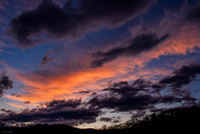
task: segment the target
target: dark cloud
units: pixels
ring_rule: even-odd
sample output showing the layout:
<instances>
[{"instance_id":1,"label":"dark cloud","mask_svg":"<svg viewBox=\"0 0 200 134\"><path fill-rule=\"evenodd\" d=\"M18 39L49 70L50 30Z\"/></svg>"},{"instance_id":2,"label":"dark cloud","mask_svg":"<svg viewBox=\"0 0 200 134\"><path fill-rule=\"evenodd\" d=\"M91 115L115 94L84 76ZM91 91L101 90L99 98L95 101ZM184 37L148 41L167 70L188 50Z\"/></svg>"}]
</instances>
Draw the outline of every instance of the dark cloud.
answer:
<instances>
[{"instance_id":1,"label":"dark cloud","mask_svg":"<svg viewBox=\"0 0 200 134\"><path fill-rule=\"evenodd\" d=\"M5 73L4 73L0 75L0 97L4 95L2 94L7 90L13 88L13 84L12 80L9 80L11 79L7 76L6 75Z\"/></svg>"},{"instance_id":2,"label":"dark cloud","mask_svg":"<svg viewBox=\"0 0 200 134\"><path fill-rule=\"evenodd\" d=\"M13 96L20 97L22 96L18 93L11 93L10 95Z\"/></svg>"},{"instance_id":3,"label":"dark cloud","mask_svg":"<svg viewBox=\"0 0 200 134\"><path fill-rule=\"evenodd\" d=\"M23 105L24 104L30 104L32 102L28 101L24 101Z\"/></svg>"},{"instance_id":4,"label":"dark cloud","mask_svg":"<svg viewBox=\"0 0 200 134\"><path fill-rule=\"evenodd\" d=\"M111 117L101 117L99 120L103 122L117 123L121 122L120 121L120 117L118 115L117 117L115 116Z\"/></svg>"},{"instance_id":5,"label":"dark cloud","mask_svg":"<svg viewBox=\"0 0 200 134\"><path fill-rule=\"evenodd\" d=\"M113 60L119 57L120 56L137 56L135 55L142 53L140 52L148 51L155 47L160 43L166 39L169 35L170 34L163 35L163 36L159 38L154 34L150 33L151 34L142 34L129 41L129 42L128 46L123 47L125 46L116 47L106 52L102 52L100 51L94 54L95 58L95 60L91 62L90 67L94 68L97 67L101 66L105 63Z\"/></svg>"},{"instance_id":6,"label":"dark cloud","mask_svg":"<svg viewBox=\"0 0 200 134\"><path fill-rule=\"evenodd\" d=\"M115 83L109 83L108 88L103 89L101 93L95 94L90 96L90 100L86 102L82 102L81 99L59 100L53 100L42 105L41 107L29 110L29 109L24 110L20 113L11 112L4 109L0 110L6 113L0 114L0 120L8 122L23 122L44 123L64 123L69 125L73 125L79 123L88 123L95 122L97 117L103 113L102 109L110 109L116 112L120 112L137 111L137 113L133 114L132 118L143 117L149 109L152 112L161 110L163 109L157 109L154 105L161 104L165 105L177 103L188 106L196 105L198 100L191 96L191 92L180 88L186 83L192 82L196 76L199 72L199 64L194 64L186 66L183 66L179 69L174 71L172 76L168 76L159 81L155 83L147 80L142 79L138 79L131 83L124 81L119 82ZM117 117L101 117L100 121L115 123L119 123L121 118ZM169 87L173 88L176 87L177 89L175 94ZM158 86L161 89L157 90ZM166 81L167 78L170 81ZM184 79L181 78L184 77Z\"/></svg>"},{"instance_id":7,"label":"dark cloud","mask_svg":"<svg viewBox=\"0 0 200 134\"><path fill-rule=\"evenodd\" d=\"M191 96L191 90L187 89L184 89L183 86L192 82L196 78L199 73L200 75L200 64L189 64L191 65L186 65L182 66L178 69L173 72L172 75L167 76L155 83L142 79L138 79L136 80L132 83L128 83L127 81L123 81L116 83L109 83L109 84L108 88L102 90L106 93L101 94L97 94L87 103L90 104L92 108L93 107L100 109L104 108L113 109L116 111L124 111L137 110L141 111L149 109L154 110L157 108L153 107L157 104L172 104L177 102L181 104L182 105L192 106L197 104L198 99Z\"/></svg>"},{"instance_id":8,"label":"dark cloud","mask_svg":"<svg viewBox=\"0 0 200 134\"><path fill-rule=\"evenodd\" d=\"M102 117L101 116L100 121L109 122L113 121L112 120L112 118L110 117Z\"/></svg>"},{"instance_id":9,"label":"dark cloud","mask_svg":"<svg viewBox=\"0 0 200 134\"><path fill-rule=\"evenodd\" d=\"M147 80L142 79L138 79L131 83L124 81L119 82L115 83L109 83L108 88L103 89L102 92L90 96L90 100L86 102L82 102L81 99L59 100L53 100L42 105L41 107L29 110L27 109L19 113L8 111L2 109L0 110L6 113L0 114L0 120L8 122L20 122L47 123L63 123L71 125L74 125L74 123L88 123L95 122L97 117L102 114L102 109L110 109L116 112L120 112L137 111L137 113L133 114L132 118L143 117L149 109L152 112L158 111L163 109L157 109L154 105L161 104L165 105L177 103L188 106L196 105L198 100L191 96L190 90L186 90L181 88L182 86L191 82L200 72L200 64L193 64L191 65L183 66L173 72L172 76L168 76L155 83ZM109 118L105 117L101 117L100 121L115 123L119 123L121 118L115 117ZM174 87L176 92L174 94ZM159 88L159 90L156 89Z\"/></svg>"},{"instance_id":10,"label":"dark cloud","mask_svg":"<svg viewBox=\"0 0 200 134\"><path fill-rule=\"evenodd\" d=\"M121 120L117 119L116 119L111 122L113 123L120 123Z\"/></svg>"},{"instance_id":11,"label":"dark cloud","mask_svg":"<svg viewBox=\"0 0 200 134\"><path fill-rule=\"evenodd\" d=\"M104 89L104 91L108 91L106 92L108 93L95 95L88 103L89 103L91 107L95 107L99 109L104 108L114 109L116 111L122 111L139 110L154 109L156 104L162 104L160 103L167 104L172 104L176 102L177 102L181 103L182 101L189 102L197 100L186 93L184 91L179 94L172 94L174 93L167 94L155 94L155 89L152 88L152 85L150 81L147 81L140 79L137 80L131 84L130 84L126 82L114 83L112 87L111 85L109 88Z\"/></svg>"},{"instance_id":12,"label":"dark cloud","mask_svg":"<svg viewBox=\"0 0 200 134\"><path fill-rule=\"evenodd\" d=\"M40 63L41 65L45 65L53 61L53 58L49 57L48 53L47 55L46 53L44 57L43 57L41 62Z\"/></svg>"},{"instance_id":13,"label":"dark cloud","mask_svg":"<svg viewBox=\"0 0 200 134\"><path fill-rule=\"evenodd\" d=\"M186 65L181 67L173 72L172 75L168 76L167 76L164 78L160 80L159 85L161 85L161 87L165 85L165 86L168 85L174 89L177 89L185 85L190 83L196 78L199 73L200 75L200 64L192 64L190 65Z\"/></svg>"},{"instance_id":14,"label":"dark cloud","mask_svg":"<svg viewBox=\"0 0 200 134\"><path fill-rule=\"evenodd\" d=\"M88 123L96 121L96 117L100 114L99 110L91 108L90 109L86 108L83 106L81 106L82 104L80 99L76 100L54 100L51 102L45 104L45 107L38 108L30 110L27 109L23 111L20 113L15 113L13 112L6 115L1 113L0 118L2 121L13 122L25 122L44 123L66 123L70 125L72 125L76 123Z\"/></svg>"},{"instance_id":15,"label":"dark cloud","mask_svg":"<svg viewBox=\"0 0 200 134\"><path fill-rule=\"evenodd\" d=\"M45 104L49 109L59 109L65 107L70 107L75 108L81 105L81 99L77 99L75 100L71 99L69 100L65 101L67 100L53 100Z\"/></svg>"},{"instance_id":16,"label":"dark cloud","mask_svg":"<svg viewBox=\"0 0 200 134\"><path fill-rule=\"evenodd\" d=\"M186 22L190 22L194 23L199 24L200 20L200 6L196 6L198 7L194 7L189 10L188 11L185 16L185 20Z\"/></svg>"},{"instance_id":17,"label":"dark cloud","mask_svg":"<svg viewBox=\"0 0 200 134\"><path fill-rule=\"evenodd\" d=\"M40 42L42 38L44 39L46 35L41 34L46 33L50 38L54 38L59 39L65 37L70 37L75 38L81 35L90 30L93 30L105 27L109 28L113 28L119 26L123 24L129 20L145 12L152 4L154 0L150 1L142 0L85 0L71 0L67 2L63 8L49 0L43 0L43 2L39 5L37 9L28 11L25 11L18 16L12 19L12 20L8 27L8 31L11 36L15 38L22 47L32 46L33 45Z\"/></svg>"},{"instance_id":18,"label":"dark cloud","mask_svg":"<svg viewBox=\"0 0 200 134\"><path fill-rule=\"evenodd\" d=\"M11 110L7 110L3 108L1 109L0 110L6 113L8 113L13 112Z\"/></svg>"},{"instance_id":19,"label":"dark cloud","mask_svg":"<svg viewBox=\"0 0 200 134\"><path fill-rule=\"evenodd\" d=\"M78 93L82 94L86 94L91 93L91 90L83 90L78 92Z\"/></svg>"}]
</instances>

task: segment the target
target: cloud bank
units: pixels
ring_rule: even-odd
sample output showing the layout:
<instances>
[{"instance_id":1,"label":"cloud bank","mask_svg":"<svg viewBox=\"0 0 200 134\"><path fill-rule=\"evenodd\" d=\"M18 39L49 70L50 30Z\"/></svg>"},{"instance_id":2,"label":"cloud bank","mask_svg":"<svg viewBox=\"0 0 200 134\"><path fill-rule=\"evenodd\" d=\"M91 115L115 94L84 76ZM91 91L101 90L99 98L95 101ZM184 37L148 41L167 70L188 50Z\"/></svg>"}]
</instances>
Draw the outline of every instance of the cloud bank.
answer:
<instances>
[{"instance_id":1,"label":"cloud bank","mask_svg":"<svg viewBox=\"0 0 200 134\"><path fill-rule=\"evenodd\" d=\"M26 109L19 113L9 111L2 109L5 113L0 115L0 119L3 121L12 122L22 122L45 123L65 123L71 125L79 124L84 123L91 123L96 121L96 118L103 114L103 109L109 109L116 112L122 112L141 111L136 114L133 113L134 118L139 117L147 110L156 111L161 110L155 106L159 104L168 105L178 103L183 106L194 105L198 104L199 98L191 97L191 91L179 87L181 87L192 82L196 78L199 73L199 65L190 64L192 65L183 66L173 72L173 76L170 75L165 77L159 81L155 82L151 82L150 80L138 79L132 82L124 81L117 82L109 84L107 88L103 89L98 93L90 96L90 100L84 102L80 99L58 100L54 100L44 103L40 107L32 109ZM119 123L120 121L120 117L106 118L108 117L102 117L98 120L106 122ZM182 78L179 76L184 76L187 80L189 77L189 81L185 82L181 82ZM166 83L166 79L172 79L178 76L177 81L172 81L168 80ZM179 82L183 85L174 86L175 82Z\"/></svg>"},{"instance_id":2,"label":"cloud bank","mask_svg":"<svg viewBox=\"0 0 200 134\"><path fill-rule=\"evenodd\" d=\"M96 121L96 117L100 114L99 110L95 109L89 109L84 107L80 99L76 99L78 100L54 100L47 103L42 106L44 107L32 109L30 110L26 109L24 110L20 113L10 112L7 114L1 114L0 117L2 121L13 122L24 122L43 123L65 123L70 125L74 125L80 123L89 123L94 122Z\"/></svg>"}]
</instances>

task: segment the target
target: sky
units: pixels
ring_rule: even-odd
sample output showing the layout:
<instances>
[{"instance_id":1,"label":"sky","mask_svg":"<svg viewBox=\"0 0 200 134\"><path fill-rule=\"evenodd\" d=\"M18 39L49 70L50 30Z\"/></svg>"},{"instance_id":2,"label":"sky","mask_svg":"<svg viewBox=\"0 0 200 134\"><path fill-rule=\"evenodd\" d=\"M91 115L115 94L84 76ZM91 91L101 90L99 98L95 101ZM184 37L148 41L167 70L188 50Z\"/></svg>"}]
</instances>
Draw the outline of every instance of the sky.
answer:
<instances>
[{"instance_id":1,"label":"sky","mask_svg":"<svg viewBox=\"0 0 200 134\"><path fill-rule=\"evenodd\" d=\"M52 124L62 123L68 125L76 126L80 128L100 128L104 125L108 126L123 123L129 120L140 118L151 113L158 112L169 108L191 106L200 104L200 84L199 86L200 72L200 1L196 0L94 0L36 0L32 1L26 0L0 0L0 120L12 125L21 124L39 124L43 123Z\"/></svg>"}]
</instances>

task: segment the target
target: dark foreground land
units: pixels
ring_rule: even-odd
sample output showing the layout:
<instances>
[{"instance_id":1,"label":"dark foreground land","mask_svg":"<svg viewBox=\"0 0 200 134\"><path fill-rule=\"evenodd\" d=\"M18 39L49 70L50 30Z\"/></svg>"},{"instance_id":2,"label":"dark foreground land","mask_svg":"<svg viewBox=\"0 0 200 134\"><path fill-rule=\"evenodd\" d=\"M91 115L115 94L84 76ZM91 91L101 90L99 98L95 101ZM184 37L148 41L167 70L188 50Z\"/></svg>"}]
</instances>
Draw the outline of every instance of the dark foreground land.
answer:
<instances>
[{"instance_id":1,"label":"dark foreground land","mask_svg":"<svg viewBox=\"0 0 200 134\"><path fill-rule=\"evenodd\" d=\"M177 108L168 110L161 112L158 114L153 114L147 117L140 121L133 121L131 124L130 122L126 124L120 125L113 127L108 128L104 130L84 129L79 129L72 127L64 125L37 125L29 127L13 127L7 128L9 127L0 128L0 133L17 133L21 134L25 133L28 134L32 133L37 134L43 133L46 134L50 133L55 134L127 134L148 133L161 133L159 134L166 133L182 132L189 133L199 133L200 129L200 107L191 107L189 108Z\"/></svg>"}]
</instances>

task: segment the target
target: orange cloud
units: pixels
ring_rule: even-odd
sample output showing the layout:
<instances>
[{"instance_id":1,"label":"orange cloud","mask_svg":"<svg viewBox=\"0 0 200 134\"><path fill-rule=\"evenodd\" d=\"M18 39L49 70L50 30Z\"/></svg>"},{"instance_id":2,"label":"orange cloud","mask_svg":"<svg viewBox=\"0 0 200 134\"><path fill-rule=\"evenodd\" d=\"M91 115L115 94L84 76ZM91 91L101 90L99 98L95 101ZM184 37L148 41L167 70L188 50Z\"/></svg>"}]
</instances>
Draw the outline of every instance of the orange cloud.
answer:
<instances>
[{"instance_id":1,"label":"orange cloud","mask_svg":"<svg viewBox=\"0 0 200 134\"><path fill-rule=\"evenodd\" d=\"M155 48L151 51L142 53L136 57L133 58L131 62L135 65L136 64L141 65L139 66L144 66L145 63L147 63L153 59L156 59L160 57L160 56L173 55L186 55L186 54L194 52L196 47L200 47L200 38L199 40L200 34L200 29L196 28L196 26L184 26L175 30L179 31L178 32L172 34L169 38L156 48Z\"/></svg>"},{"instance_id":2,"label":"orange cloud","mask_svg":"<svg viewBox=\"0 0 200 134\"><path fill-rule=\"evenodd\" d=\"M23 82L25 86L26 87L21 89L24 90L29 93L24 94L23 93L21 97L17 97L9 95L5 95L6 98L22 101L41 102L46 101L50 101L53 99L72 98L78 97L76 96L78 95L73 95L73 92L76 92L80 90L87 89L102 89L101 84L95 84L100 80L106 78L112 77L116 75L116 72L110 68L100 68L96 69L78 71L70 74L65 74L58 76L52 77L35 74L33 73L29 75L30 74L21 74L17 75L17 78Z\"/></svg>"},{"instance_id":3,"label":"orange cloud","mask_svg":"<svg viewBox=\"0 0 200 134\"><path fill-rule=\"evenodd\" d=\"M104 64L102 67L93 69L85 69L72 72L72 71L68 72L59 68L54 69L53 71L35 72L28 74L20 74L16 75L17 79L23 83L25 87L21 89L26 91L26 94L21 94L21 97L17 97L8 95L5 95L7 98L20 101L30 101L36 103L47 101L51 101L53 99L59 99L80 98L78 97L85 98L89 96L83 95L75 94L73 93L78 91L88 89L98 92L98 89L101 89L107 86L107 82L111 80L119 81L122 80L133 80L143 76L145 78L149 78L155 75L166 75L170 73L170 70L160 69L156 69L136 70L135 66L143 67L149 62L153 59L158 58L165 55L178 55L182 54L185 55L189 52L193 52L195 47L200 47L199 39L200 33L198 29L196 29L192 26L182 26L176 34L172 34L170 38L157 47L150 51L141 53L140 55L133 57L121 57L111 62ZM58 72L64 72L62 73L56 73Z\"/></svg>"},{"instance_id":4,"label":"orange cloud","mask_svg":"<svg viewBox=\"0 0 200 134\"><path fill-rule=\"evenodd\" d=\"M18 105L11 103L7 103L10 105L14 107L21 108L28 108L30 107L19 105Z\"/></svg>"}]
</instances>

